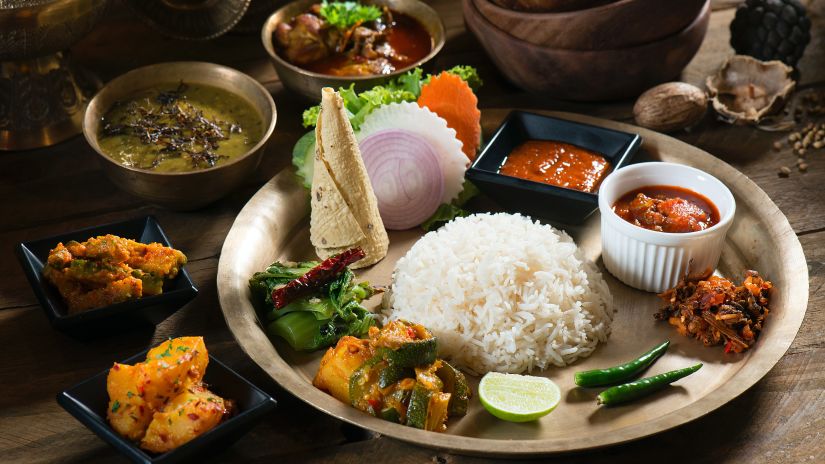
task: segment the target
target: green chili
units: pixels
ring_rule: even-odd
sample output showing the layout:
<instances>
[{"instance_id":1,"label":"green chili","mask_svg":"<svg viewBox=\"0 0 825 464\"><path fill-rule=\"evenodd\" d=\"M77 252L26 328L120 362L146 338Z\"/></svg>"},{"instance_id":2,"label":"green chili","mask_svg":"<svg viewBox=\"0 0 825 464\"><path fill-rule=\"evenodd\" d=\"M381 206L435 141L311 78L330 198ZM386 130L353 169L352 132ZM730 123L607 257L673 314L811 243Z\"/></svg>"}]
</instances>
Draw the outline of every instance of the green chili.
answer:
<instances>
[{"instance_id":1,"label":"green chili","mask_svg":"<svg viewBox=\"0 0 825 464\"><path fill-rule=\"evenodd\" d=\"M665 341L636 359L627 363L609 368L592 370L581 372L576 372L574 378L576 385L583 387L592 387L608 385L612 385L624 382L634 377L646 369L651 365L662 355L666 352L669 346L669 341Z\"/></svg>"},{"instance_id":2,"label":"green chili","mask_svg":"<svg viewBox=\"0 0 825 464\"><path fill-rule=\"evenodd\" d=\"M702 366L701 363L690 367L671 371L665 373L612 387L600 393L597 398L597 405L614 405L634 400L646 396L667 386L674 382L699 370Z\"/></svg>"}]
</instances>

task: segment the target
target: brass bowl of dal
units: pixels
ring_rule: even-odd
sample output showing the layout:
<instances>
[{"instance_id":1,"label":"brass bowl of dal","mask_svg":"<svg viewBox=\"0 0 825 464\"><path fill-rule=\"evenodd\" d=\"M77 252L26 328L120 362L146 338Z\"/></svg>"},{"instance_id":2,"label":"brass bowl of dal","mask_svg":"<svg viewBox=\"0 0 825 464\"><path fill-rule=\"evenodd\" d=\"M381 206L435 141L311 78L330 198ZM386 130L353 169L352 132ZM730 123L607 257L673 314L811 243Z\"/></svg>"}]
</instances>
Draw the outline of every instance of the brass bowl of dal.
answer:
<instances>
[{"instance_id":1,"label":"brass bowl of dal","mask_svg":"<svg viewBox=\"0 0 825 464\"><path fill-rule=\"evenodd\" d=\"M145 66L126 73L116 78L103 87L90 102L84 116L83 131L87 141L99 155L103 169L111 181L120 188L151 203L177 210L193 210L214 202L242 184L253 175L265 152L265 148L274 130L277 115L275 103L267 90L256 80L237 70L216 64L201 62L171 62ZM157 89L167 89L182 82L192 88L214 89L222 94L230 94L256 113L260 120L260 140L248 140L249 148L233 157L225 157L212 166L165 172L149 169L124 161L132 153L124 152L113 153L108 139L112 133L107 131L105 117L131 99Z\"/></svg>"},{"instance_id":2,"label":"brass bowl of dal","mask_svg":"<svg viewBox=\"0 0 825 464\"><path fill-rule=\"evenodd\" d=\"M355 90L359 92L381 84L416 67L424 66L436 56L446 43L446 32L445 27L438 13L425 3L418 0L381 0L365 1L364 3L379 6L387 6L392 10L406 15L417 21L424 28L431 38L431 49L425 56L410 65L399 68L388 74L357 76L339 76L310 71L298 65L291 63L279 54L279 50L273 40L273 35L279 23L288 22L294 17L307 11L313 4L320 3L320 0L296 0L275 11L265 22L261 34L263 45L270 57L280 79L286 88L303 96L311 101L321 101L321 88L330 87L336 89L354 84Z\"/></svg>"}]
</instances>

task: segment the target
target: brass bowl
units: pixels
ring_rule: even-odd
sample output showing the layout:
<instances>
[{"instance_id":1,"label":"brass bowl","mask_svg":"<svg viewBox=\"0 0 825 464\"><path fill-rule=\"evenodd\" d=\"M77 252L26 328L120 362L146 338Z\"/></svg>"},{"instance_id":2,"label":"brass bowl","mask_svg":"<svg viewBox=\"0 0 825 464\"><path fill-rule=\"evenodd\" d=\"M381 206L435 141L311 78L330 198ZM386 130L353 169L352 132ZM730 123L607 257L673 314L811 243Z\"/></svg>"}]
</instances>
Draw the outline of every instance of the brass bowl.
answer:
<instances>
[{"instance_id":1,"label":"brass bowl","mask_svg":"<svg viewBox=\"0 0 825 464\"><path fill-rule=\"evenodd\" d=\"M432 48L429 54L422 59L407 67L399 69L389 74L374 76L333 76L309 71L286 61L278 54L272 39L276 27L280 22L288 21L295 16L304 12L313 4L318 3L318 0L297 0L286 5L279 9L268 18L262 29L262 42L272 61L280 79L286 88L315 101L320 101L321 88L328 87L336 88L348 86L354 82L356 91L362 91L402 74L413 68L424 65L432 59L444 46L446 39L445 27L437 12L426 4L418 0L375 0L367 3L387 6L394 10L407 14L420 22L432 38Z\"/></svg>"},{"instance_id":2,"label":"brass bowl","mask_svg":"<svg viewBox=\"0 0 825 464\"><path fill-rule=\"evenodd\" d=\"M193 210L213 202L224 196L250 178L259 164L276 124L276 106L270 94L261 84L249 76L234 69L212 63L200 62L170 62L145 66L126 73L116 78L103 87L90 101L83 120L83 132L89 144L100 156L103 169L112 182L122 189L149 202L176 210ZM157 172L125 166L105 154L98 143L101 119L116 101L123 100L156 84L166 84L181 81L213 86L224 89L246 99L260 114L263 119L265 130L261 140L245 154L224 164L210 168L187 172Z\"/></svg>"}]
</instances>

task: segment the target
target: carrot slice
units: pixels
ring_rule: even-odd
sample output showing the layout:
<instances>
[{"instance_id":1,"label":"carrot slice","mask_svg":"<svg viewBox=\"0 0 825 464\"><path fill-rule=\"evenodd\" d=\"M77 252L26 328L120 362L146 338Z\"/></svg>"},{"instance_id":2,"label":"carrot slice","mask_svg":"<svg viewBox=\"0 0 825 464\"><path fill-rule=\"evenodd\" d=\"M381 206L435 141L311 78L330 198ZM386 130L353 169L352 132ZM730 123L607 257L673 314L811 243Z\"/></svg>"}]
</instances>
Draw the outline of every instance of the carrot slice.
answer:
<instances>
[{"instance_id":1,"label":"carrot slice","mask_svg":"<svg viewBox=\"0 0 825 464\"><path fill-rule=\"evenodd\" d=\"M417 102L419 106L428 108L446 121L448 126L456 131L457 137L462 143L462 151L470 160L474 160L479 149L481 130L481 113L478 107L478 99L466 82L457 76L446 72L443 72L437 76L432 77L429 83L423 86Z\"/></svg>"}]
</instances>

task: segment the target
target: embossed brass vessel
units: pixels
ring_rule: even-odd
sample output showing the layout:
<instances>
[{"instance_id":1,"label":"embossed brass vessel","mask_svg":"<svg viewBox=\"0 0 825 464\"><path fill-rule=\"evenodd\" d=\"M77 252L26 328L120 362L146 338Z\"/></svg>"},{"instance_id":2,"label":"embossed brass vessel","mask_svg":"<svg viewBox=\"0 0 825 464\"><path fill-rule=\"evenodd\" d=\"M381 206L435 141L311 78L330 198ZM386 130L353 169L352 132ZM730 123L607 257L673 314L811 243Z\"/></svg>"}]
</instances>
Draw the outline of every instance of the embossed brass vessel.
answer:
<instances>
[{"instance_id":1,"label":"embossed brass vessel","mask_svg":"<svg viewBox=\"0 0 825 464\"><path fill-rule=\"evenodd\" d=\"M96 78L74 66L65 50L89 32L103 15L110 0L0 0L0 150L15 150L36 148L55 144L81 132L82 115L89 98L101 85Z\"/></svg>"}]
</instances>

